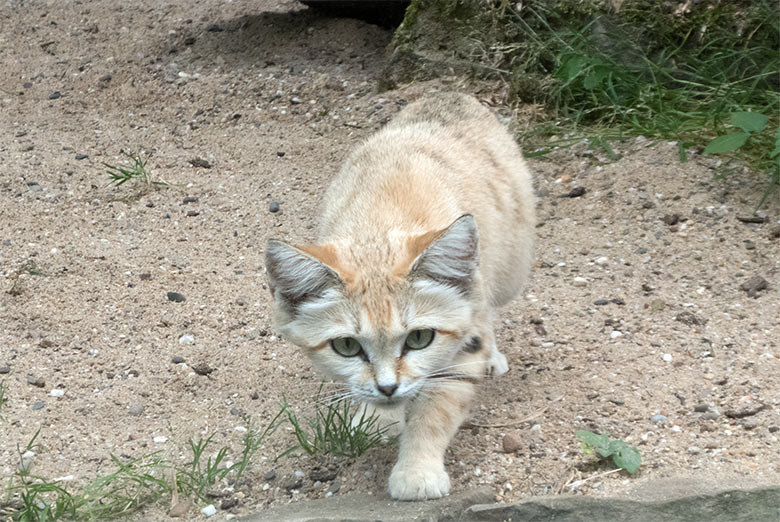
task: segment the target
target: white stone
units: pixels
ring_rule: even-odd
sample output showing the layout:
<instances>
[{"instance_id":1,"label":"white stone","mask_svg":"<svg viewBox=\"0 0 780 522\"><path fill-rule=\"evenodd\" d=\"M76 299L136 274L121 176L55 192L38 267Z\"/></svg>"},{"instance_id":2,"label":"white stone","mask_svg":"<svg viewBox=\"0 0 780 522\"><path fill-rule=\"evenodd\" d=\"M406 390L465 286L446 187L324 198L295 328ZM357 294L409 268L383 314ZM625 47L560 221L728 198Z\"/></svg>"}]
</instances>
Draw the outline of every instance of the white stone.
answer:
<instances>
[{"instance_id":1,"label":"white stone","mask_svg":"<svg viewBox=\"0 0 780 522\"><path fill-rule=\"evenodd\" d=\"M588 283L587 279L583 277L578 277L573 278L573 283L575 287L585 287Z\"/></svg>"},{"instance_id":2,"label":"white stone","mask_svg":"<svg viewBox=\"0 0 780 522\"><path fill-rule=\"evenodd\" d=\"M195 339L193 335L189 334L185 334L180 337L178 341L180 345L191 345L195 343Z\"/></svg>"},{"instance_id":3,"label":"white stone","mask_svg":"<svg viewBox=\"0 0 780 522\"><path fill-rule=\"evenodd\" d=\"M611 338L614 339L621 337L623 334L622 332L615 330L616 331L612 331L610 335Z\"/></svg>"},{"instance_id":4,"label":"white stone","mask_svg":"<svg viewBox=\"0 0 780 522\"><path fill-rule=\"evenodd\" d=\"M168 438L165 436L158 436L153 438L153 442L158 443L163 443L167 442Z\"/></svg>"},{"instance_id":5,"label":"white stone","mask_svg":"<svg viewBox=\"0 0 780 522\"><path fill-rule=\"evenodd\" d=\"M671 362L672 362L673 358L672 355L667 353L663 355L663 360L668 363Z\"/></svg>"},{"instance_id":6,"label":"white stone","mask_svg":"<svg viewBox=\"0 0 780 522\"><path fill-rule=\"evenodd\" d=\"M208 505L202 509L201 508L201 513L208 517L212 516L212 515L216 514L217 510L215 506L213 504L209 504L211 505Z\"/></svg>"},{"instance_id":7,"label":"white stone","mask_svg":"<svg viewBox=\"0 0 780 522\"><path fill-rule=\"evenodd\" d=\"M54 397L60 397L64 395L65 393L65 391L64 390L55 388L50 391L50 395Z\"/></svg>"}]
</instances>

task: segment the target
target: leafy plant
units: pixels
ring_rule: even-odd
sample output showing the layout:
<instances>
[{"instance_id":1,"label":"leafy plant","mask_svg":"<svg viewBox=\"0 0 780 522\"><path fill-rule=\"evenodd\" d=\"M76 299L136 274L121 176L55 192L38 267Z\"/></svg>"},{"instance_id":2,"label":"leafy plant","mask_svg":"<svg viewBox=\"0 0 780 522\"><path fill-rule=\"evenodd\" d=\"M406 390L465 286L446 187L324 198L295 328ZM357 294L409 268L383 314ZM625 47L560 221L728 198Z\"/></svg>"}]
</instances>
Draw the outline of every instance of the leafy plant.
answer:
<instances>
[{"instance_id":1,"label":"leafy plant","mask_svg":"<svg viewBox=\"0 0 780 522\"><path fill-rule=\"evenodd\" d=\"M294 431L297 444L286 450L280 457L286 455L299 448L311 455L329 455L354 458L360 456L367 450L380 444L385 440L390 426L381 426L377 414L366 415L365 409L351 404L348 400L322 405L318 402L313 417L300 421L284 397L282 409Z\"/></svg>"},{"instance_id":2,"label":"leafy plant","mask_svg":"<svg viewBox=\"0 0 780 522\"><path fill-rule=\"evenodd\" d=\"M623 469L632 474L636 472L641 464L641 456L638 450L624 441L610 439L606 434L596 434L592 432L583 430L578 430L574 433L581 440L583 451L587 454L596 453L602 458L606 459L612 456L612 461L618 468Z\"/></svg>"},{"instance_id":3,"label":"leafy plant","mask_svg":"<svg viewBox=\"0 0 780 522\"><path fill-rule=\"evenodd\" d=\"M705 154L721 154L735 151L742 148L749 148L752 144L756 154L764 160L764 165L770 172L770 186L759 204L761 206L769 193L780 184L780 126L776 129L773 140L763 132L766 128L770 118L763 114L755 112L735 112L730 114L730 122L732 126L739 130L722 135L710 141L704 150Z\"/></svg>"},{"instance_id":4,"label":"leafy plant","mask_svg":"<svg viewBox=\"0 0 780 522\"><path fill-rule=\"evenodd\" d=\"M146 167L151 155L150 153L144 160L140 154L123 152L124 156L130 161L130 166L118 166L109 164L104 162L103 164L107 169L107 173L110 179L110 183L116 186L119 186L131 180L140 182L148 187L155 186L168 186L169 184L163 181L153 181L151 176Z\"/></svg>"}]
</instances>

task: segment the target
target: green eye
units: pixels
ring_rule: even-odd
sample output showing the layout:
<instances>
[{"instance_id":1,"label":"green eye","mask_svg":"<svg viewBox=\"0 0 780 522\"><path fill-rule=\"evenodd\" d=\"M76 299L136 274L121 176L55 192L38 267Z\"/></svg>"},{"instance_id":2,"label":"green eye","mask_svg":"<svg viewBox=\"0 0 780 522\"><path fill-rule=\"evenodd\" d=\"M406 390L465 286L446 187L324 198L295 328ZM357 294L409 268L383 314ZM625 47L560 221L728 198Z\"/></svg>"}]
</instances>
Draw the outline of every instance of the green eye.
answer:
<instances>
[{"instance_id":1,"label":"green eye","mask_svg":"<svg viewBox=\"0 0 780 522\"><path fill-rule=\"evenodd\" d=\"M335 352L344 357L352 357L356 356L362 352L362 347L358 341L353 338L338 338L330 341L331 346Z\"/></svg>"},{"instance_id":2,"label":"green eye","mask_svg":"<svg viewBox=\"0 0 780 522\"><path fill-rule=\"evenodd\" d=\"M417 350L425 348L430 345L434 338L435 331L431 329L419 329L411 332L407 337L405 341L405 349Z\"/></svg>"}]
</instances>

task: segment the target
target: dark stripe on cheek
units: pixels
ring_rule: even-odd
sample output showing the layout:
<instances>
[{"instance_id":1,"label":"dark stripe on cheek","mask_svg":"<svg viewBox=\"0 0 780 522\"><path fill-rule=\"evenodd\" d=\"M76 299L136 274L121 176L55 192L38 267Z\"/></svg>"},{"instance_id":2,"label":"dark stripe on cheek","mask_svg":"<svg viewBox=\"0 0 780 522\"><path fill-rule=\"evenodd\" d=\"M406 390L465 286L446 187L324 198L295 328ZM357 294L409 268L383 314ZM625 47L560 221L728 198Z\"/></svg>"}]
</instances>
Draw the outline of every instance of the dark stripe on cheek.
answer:
<instances>
[{"instance_id":1,"label":"dark stripe on cheek","mask_svg":"<svg viewBox=\"0 0 780 522\"><path fill-rule=\"evenodd\" d=\"M476 336L472 336L464 347L464 351L471 353L475 353L481 350L483 346L481 337Z\"/></svg>"}]
</instances>

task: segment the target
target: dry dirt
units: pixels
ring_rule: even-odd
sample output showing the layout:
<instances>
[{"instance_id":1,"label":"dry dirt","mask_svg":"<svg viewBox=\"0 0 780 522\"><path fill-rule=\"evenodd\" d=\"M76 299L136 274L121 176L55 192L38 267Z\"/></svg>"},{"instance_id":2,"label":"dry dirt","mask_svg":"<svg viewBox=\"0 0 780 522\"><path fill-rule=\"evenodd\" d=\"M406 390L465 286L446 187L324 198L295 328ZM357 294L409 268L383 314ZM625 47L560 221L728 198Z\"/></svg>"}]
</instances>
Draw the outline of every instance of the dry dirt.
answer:
<instances>
[{"instance_id":1,"label":"dry dirt","mask_svg":"<svg viewBox=\"0 0 780 522\"><path fill-rule=\"evenodd\" d=\"M69 489L114 469L109 454L137 457L157 450L184 463L186 440L216 431L214 443L238 457L246 414L261 425L278 411L282 394L303 411L320 381L304 356L272 333L262 253L266 239L310 240L320 194L351 148L409 102L427 92L455 88L470 90L502 111L500 86L470 86L460 81L439 81L377 94L373 89L391 33L360 21L322 17L293 1L57 2L6 0L0 8L0 364L7 401L0 410L0 476L4 483L17 467L17 449L41 428L34 472L50 478L72 475ZM469 426L460 431L446 456L455 491L483 484L494 486L499 501L560 492L599 495L621 491L649 478L676 476L726 477L780 484L780 325L780 238L773 237L780 215L776 197L766 210L767 223L744 223L736 218L751 215L764 190L760 177L735 166L729 178L717 179L719 159L694 155L681 164L674 144L636 140L616 146L621 159L610 161L584 143L532 163L540 194L537 263L527 290L500 315L499 341L510 361L511 373L484 384ZM273 459L293 441L284 428L269 439L251 466L248 483L227 495L238 503L216 517L324 495L332 480L314 486L308 474L315 464L309 457ZM582 453L574 429L598 429L639 446L644 462L637 476L615 473ZM379 448L340 469L338 495L354 492L381 495L397 449ZM134 183L111 187L102 162L121 163L123 150L152 152L151 175L175 186L148 190ZM756 275L769 285L752 297L739 287ZM140 520L167 519L164 505L135 516ZM296 470L305 473L301 489L284 489ZM518 446L511 455L501 449L505 434ZM560 197L576 187L587 188L581 197ZM184 294L185 302L169 301L167 291ZM208 161L210 169L191 165L194 158Z\"/></svg>"}]
</instances>

